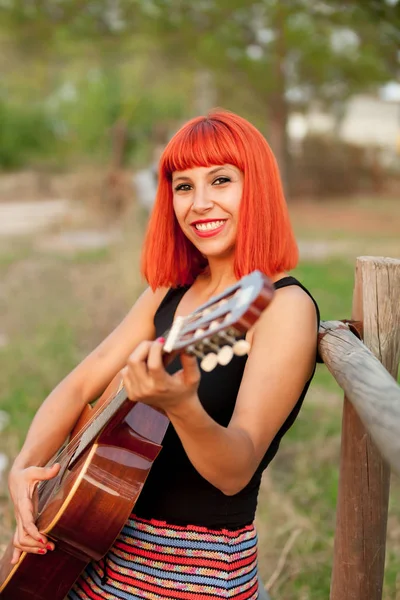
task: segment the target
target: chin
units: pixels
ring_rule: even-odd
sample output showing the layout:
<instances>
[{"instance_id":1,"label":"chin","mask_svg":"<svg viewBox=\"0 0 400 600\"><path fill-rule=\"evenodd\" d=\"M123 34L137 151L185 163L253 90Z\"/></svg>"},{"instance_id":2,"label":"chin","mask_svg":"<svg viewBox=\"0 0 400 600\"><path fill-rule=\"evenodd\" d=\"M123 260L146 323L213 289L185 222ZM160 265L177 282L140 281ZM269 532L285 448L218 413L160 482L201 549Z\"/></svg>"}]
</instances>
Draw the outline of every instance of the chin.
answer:
<instances>
[{"instance_id":1,"label":"chin","mask_svg":"<svg viewBox=\"0 0 400 600\"><path fill-rule=\"evenodd\" d=\"M198 248L203 255L207 258L227 258L232 257L233 259L234 253L234 247L230 246L223 246L225 247L218 246L220 247L210 248L205 249L203 248Z\"/></svg>"}]
</instances>

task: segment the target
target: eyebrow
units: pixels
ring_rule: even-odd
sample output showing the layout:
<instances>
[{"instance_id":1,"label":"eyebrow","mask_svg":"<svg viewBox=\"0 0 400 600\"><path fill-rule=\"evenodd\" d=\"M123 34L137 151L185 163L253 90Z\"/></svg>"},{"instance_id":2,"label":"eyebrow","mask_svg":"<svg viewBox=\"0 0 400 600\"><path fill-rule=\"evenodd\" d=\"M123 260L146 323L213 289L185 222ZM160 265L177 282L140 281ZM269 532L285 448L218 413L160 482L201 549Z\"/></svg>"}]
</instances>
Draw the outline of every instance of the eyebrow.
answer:
<instances>
[{"instance_id":1,"label":"eyebrow","mask_svg":"<svg viewBox=\"0 0 400 600\"><path fill-rule=\"evenodd\" d=\"M209 175L213 175L219 171L220 171L225 168L230 168L228 167L224 165L225 166L219 166L213 169L206 174ZM172 179L173 183L177 183L176 182L181 180L186 181L190 180L190 177L188 176L180 176Z\"/></svg>"}]
</instances>

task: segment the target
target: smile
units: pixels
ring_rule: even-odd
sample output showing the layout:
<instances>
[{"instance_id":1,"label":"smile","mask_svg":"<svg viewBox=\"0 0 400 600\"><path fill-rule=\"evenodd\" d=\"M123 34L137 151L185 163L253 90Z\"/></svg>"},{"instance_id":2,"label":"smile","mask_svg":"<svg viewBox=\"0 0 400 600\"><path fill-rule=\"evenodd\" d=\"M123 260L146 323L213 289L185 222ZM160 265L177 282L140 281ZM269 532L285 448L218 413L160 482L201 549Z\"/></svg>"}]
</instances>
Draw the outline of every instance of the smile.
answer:
<instances>
[{"instance_id":1,"label":"smile","mask_svg":"<svg viewBox=\"0 0 400 600\"><path fill-rule=\"evenodd\" d=\"M200 222L196 223L192 225L193 228L197 235L201 237L207 237L215 235L219 233L223 228L227 220L214 220L216 221Z\"/></svg>"},{"instance_id":2,"label":"smile","mask_svg":"<svg viewBox=\"0 0 400 600\"><path fill-rule=\"evenodd\" d=\"M212 221L204 223L199 223L195 224L195 228L200 231L208 231L214 229L216 229L224 224L225 220L220 220L216 221Z\"/></svg>"}]
</instances>

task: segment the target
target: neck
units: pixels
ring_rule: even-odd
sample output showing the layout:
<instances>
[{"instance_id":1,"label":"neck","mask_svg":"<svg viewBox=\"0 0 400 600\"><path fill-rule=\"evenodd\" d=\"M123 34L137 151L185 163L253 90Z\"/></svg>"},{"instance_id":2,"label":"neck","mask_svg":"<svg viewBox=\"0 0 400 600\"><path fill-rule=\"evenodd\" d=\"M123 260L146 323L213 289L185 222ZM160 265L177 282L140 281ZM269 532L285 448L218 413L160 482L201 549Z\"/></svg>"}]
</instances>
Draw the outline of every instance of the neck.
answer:
<instances>
[{"instance_id":1,"label":"neck","mask_svg":"<svg viewBox=\"0 0 400 600\"><path fill-rule=\"evenodd\" d=\"M209 258L207 266L200 277L209 291L210 296L212 296L222 292L228 287L237 282L238 280L234 272L233 259ZM282 271L270 276L271 281L275 282L289 274L286 272Z\"/></svg>"},{"instance_id":2,"label":"neck","mask_svg":"<svg viewBox=\"0 0 400 600\"><path fill-rule=\"evenodd\" d=\"M237 279L234 273L233 260L215 259L212 258L208 260L208 265L203 273L202 278L207 282L207 286L211 290L212 295L219 293L237 281Z\"/></svg>"}]
</instances>

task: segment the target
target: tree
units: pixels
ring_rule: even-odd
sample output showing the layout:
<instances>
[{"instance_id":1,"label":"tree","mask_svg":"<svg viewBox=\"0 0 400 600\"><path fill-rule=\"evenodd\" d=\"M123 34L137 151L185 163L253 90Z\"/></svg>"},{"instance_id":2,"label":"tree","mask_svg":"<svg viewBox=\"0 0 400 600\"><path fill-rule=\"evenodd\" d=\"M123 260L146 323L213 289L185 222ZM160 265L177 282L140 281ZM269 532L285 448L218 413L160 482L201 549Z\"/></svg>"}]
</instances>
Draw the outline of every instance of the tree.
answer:
<instances>
[{"instance_id":1,"label":"tree","mask_svg":"<svg viewBox=\"0 0 400 600\"><path fill-rule=\"evenodd\" d=\"M151 34L157 36L175 59L186 48L185 60L195 68L204 68L213 72L215 88L230 89L230 99L248 89L247 97L256 97L264 106L265 123L263 127L277 156L287 188L290 177L290 157L287 134L288 117L292 108L305 108L315 99L331 106L341 104L352 94L369 89L387 81L396 75L398 69L397 44L399 18L397 6L371 0L336 0L332 2L305 0L222 0L195 2L189 0L152 0L147 22L153 23Z\"/></svg>"},{"instance_id":2,"label":"tree","mask_svg":"<svg viewBox=\"0 0 400 600\"><path fill-rule=\"evenodd\" d=\"M398 75L397 43L400 29L399 2L380 0L227 0L61 0L55 4L53 0L38 0L34 3L26 3L21 0L9 0L5 11L7 23L17 32L17 38L23 46L27 31L39 48L44 42L57 50L67 39L87 48L93 46L108 60L114 55L113 61L123 52L133 51L129 41L136 37L144 38L161 52L168 67L186 69L195 74L208 73L208 78L193 76L193 81L200 80L215 90L216 101L234 110L240 107L243 114L256 113L252 117L266 134L278 159L287 190L290 182L290 155L287 136L288 118L291 110L307 108L315 100L337 108L352 94L374 88Z\"/></svg>"}]
</instances>

